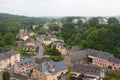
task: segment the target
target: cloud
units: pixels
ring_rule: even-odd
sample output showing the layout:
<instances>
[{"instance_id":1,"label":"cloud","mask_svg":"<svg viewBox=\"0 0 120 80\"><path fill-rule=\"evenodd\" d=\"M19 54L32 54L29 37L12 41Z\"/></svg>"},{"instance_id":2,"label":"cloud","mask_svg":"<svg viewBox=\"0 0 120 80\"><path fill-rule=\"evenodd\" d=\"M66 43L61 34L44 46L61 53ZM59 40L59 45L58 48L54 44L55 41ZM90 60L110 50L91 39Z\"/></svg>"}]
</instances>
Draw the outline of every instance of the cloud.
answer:
<instances>
[{"instance_id":1,"label":"cloud","mask_svg":"<svg viewBox=\"0 0 120 80\"><path fill-rule=\"evenodd\" d=\"M0 0L0 12L16 14L31 16L108 16L119 15L120 11L120 0Z\"/></svg>"}]
</instances>

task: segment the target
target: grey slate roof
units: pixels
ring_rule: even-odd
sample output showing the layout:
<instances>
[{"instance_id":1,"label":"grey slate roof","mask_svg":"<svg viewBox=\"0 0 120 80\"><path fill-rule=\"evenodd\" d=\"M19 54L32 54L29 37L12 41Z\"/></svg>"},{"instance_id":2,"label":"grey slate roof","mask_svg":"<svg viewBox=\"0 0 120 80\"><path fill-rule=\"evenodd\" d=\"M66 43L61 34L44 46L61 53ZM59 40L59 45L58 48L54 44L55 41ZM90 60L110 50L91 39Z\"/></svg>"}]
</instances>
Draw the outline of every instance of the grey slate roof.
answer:
<instances>
[{"instance_id":1,"label":"grey slate roof","mask_svg":"<svg viewBox=\"0 0 120 80\"><path fill-rule=\"evenodd\" d=\"M65 65L64 61L59 61L61 62L56 62L55 65L55 70L54 74L60 71L64 70L68 68L66 64Z\"/></svg>"},{"instance_id":2,"label":"grey slate roof","mask_svg":"<svg viewBox=\"0 0 120 80\"><path fill-rule=\"evenodd\" d=\"M46 38L46 35L45 34L41 34L37 36L42 39Z\"/></svg>"},{"instance_id":3,"label":"grey slate roof","mask_svg":"<svg viewBox=\"0 0 120 80\"><path fill-rule=\"evenodd\" d=\"M84 74L88 74L95 75L99 76L100 70L101 70L100 67L94 65L86 64L77 64L73 65L73 67L71 69L72 72L75 72Z\"/></svg>"},{"instance_id":4,"label":"grey slate roof","mask_svg":"<svg viewBox=\"0 0 120 80\"><path fill-rule=\"evenodd\" d=\"M34 68L37 69L39 71L44 72L44 73L49 75L50 74L55 74L59 72L60 71L67 69L67 65L62 61L58 62L49 61L45 62L47 61L44 62L40 64L36 67Z\"/></svg>"},{"instance_id":5,"label":"grey slate roof","mask_svg":"<svg viewBox=\"0 0 120 80\"><path fill-rule=\"evenodd\" d=\"M109 58L110 63L111 62L120 64L120 59L116 58Z\"/></svg>"},{"instance_id":6,"label":"grey slate roof","mask_svg":"<svg viewBox=\"0 0 120 80\"><path fill-rule=\"evenodd\" d=\"M69 55L72 61L73 59L75 61L76 60L83 59L87 57L86 51L84 50L82 51L76 51L69 54Z\"/></svg>"},{"instance_id":7,"label":"grey slate roof","mask_svg":"<svg viewBox=\"0 0 120 80\"><path fill-rule=\"evenodd\" d=\"M35 46L32 47L38 47L37 41L33 40L35 39L29 38L26 40L25 41L25 45L27 42L31 42L35 43ZM29 46L24 45L23 48L28 47L29 49ZM31 47L31 46L30 45L30 47Z\"/></svg>"},{"instance_id":8,"label":"grey slate roof","mask_svg":"<svg viewBox=\"0 0 120 80\"><path fill-rule=\"evenodd\" d=\"M91 56L93 56L107 60L111 62L118 63L120 63L120 59L114 58L111 54L111 53L101 51L90 49L85 49L87 50L82 50L71 52L69 55L72 60L77 60L81 59L86 58L90 55Z\"/></svg>"},{"instance_id":9,"label":"grey slate roof","mask_svg":"<svg viewBox=\"0 0 120 80\"><path fill-rule=\"evenodd\" d=\"M88 55L97 56L95 57L101 58L107 60L112 57L113 57L111 54L111 53L100 51L91 49L87 49L86 52Z\"/></svg>"},{"instance_id":10,"label":"grey slate roof","mask_svg":"<svg viewBox=\"0 0 120 80\"><path fill-rule=\"evenodd\" d=\"M53 44L55 45L59 45L63 43L64 42L58 41L54 41Z\"/></svg>"},{"instance_id":11,"label":"grey slate roof","mask_svg":"<svg viewBox=\"0 0 120 80\"><path fill-rule=\"evenodd\" d=\"M112 58L111 54L106 52L94 50L92 49L88 49L86 50L76 51L70 54L69 54L72 59L76 59L85 58L89 55L101 58L108 60L111 56Z\"/></svg>"},{"instance_id":12,"label":"grey slate roof","mask_svg":"<svg viewBox=\"0 0 120 80\"><path fill-rule=\"evenodd\" d=\"M45 61L43 62L36 67L34 68L40 71L45 73L46 72L50 71L50 70L54 69L54 65L53 67L54 63L53 61Z\"/></svg>"},{"instance_id":13,"label":"grey slate roof","mask_svg":"<svg viewBox=\"0 0 120 80\"><path fill-rule=\"evenodd\" d=\"M13 50L6 48L0 47L0 60L3 60L9 58L13 55L19 54L19 53Z\"/></svg>"},{"instance_id":14,"label":"grey slate roof","mask_svg":"<svg viewBox=\"0 0 120 80\"><path fill-rule=\"evenodd\" d=\"M29 39L25 40L25 42L34 42L35 44L35 40L31 38L27 38Z\"/></svg>"},{"instance_id":15,"label":"grey slate roof","mask_svg":"<svg viewBox=\"0 0 120 80\"><path fill-rule=\"evenodd\" d=\"M69 47L68 47L71 52L78 51L82 50L78 47L80 46L71 46Z\"/></svg>"},{"instance_id":16,"label":"grey slate roof","mask_svg":"<svg viewBox=\"0 0 120 80\"><path fill-rule=\"evenodd\" d=\"M52 40L50 39L52 38L47 37L43 40L48 41Z\"/></svg>"},{"instance_id":17,"label":"grey slate roof","mask_svg":"<svg viewBox=\"0 0 120 80\"><path fill-rule=\"evenodd\" d=\"M17 62L17 64L20 68L31 64L35 63L36 61L35 57L30 57L32 58L26 58L26 59L19 62Z\"/></svg>"}]
</instances>

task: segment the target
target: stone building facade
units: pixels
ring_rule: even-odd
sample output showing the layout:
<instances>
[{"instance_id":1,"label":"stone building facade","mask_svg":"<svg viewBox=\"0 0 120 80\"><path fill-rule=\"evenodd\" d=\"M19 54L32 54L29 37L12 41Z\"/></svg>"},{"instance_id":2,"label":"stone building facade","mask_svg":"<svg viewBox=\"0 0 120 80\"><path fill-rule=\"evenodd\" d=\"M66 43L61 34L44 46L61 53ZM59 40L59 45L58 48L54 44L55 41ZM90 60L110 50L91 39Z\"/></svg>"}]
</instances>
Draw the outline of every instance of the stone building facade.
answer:
<instances>
[{"instance_id":1,"label":"stone building facade","mask_svg":"<svg viewBox=\"0 0 120 80\"><path fill-rule=\"evenodd\" d=\"M66 74L68 71L67 67L63 61L59 62L57 62L47 61L46 63L46 61L42 63L41 64L34 68L33 73L33 75L37 77L39 80L56 80L60 79L62 75Z\"/></svg>"},{"instance_id":2,"label":"stone building facade","mask_svg":"<svg viewBox=\"0 0 120 80\"><path fill-rule=\"evenodd\" d=\"M91 49L87 49L85 50L81 50L70 52L67 56L66 55L64 59L65 59L66 64L71 65L69 66L73 66L75 64L85 63L89 63L97 65L101 67L103 67L114 70L120 70L120 59L114 58L111 54L111 53L100 51Z\"/></svg>"},{"instance_id":3,"label":"stone building facade","mask_svg":"<svg viewBox=\"0 0 120 80\"><path fill-rule=\"evenodd\" d=\"M12 66L14 66L14 64L20 61L20 54L17 52L13 50L6 48L0 47L0 70L2 70Z\"/></svg>"}]
</instances>

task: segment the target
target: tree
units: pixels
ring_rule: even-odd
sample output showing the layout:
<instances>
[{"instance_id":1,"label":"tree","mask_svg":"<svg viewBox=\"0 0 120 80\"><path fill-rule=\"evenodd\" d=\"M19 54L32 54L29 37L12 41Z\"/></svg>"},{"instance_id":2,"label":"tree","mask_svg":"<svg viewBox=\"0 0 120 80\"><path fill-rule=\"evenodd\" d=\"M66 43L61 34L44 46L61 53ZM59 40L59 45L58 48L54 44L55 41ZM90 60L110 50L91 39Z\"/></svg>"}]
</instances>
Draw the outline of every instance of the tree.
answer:
<instances>
[{"instance_id":1,"label":"tree","mask_svg":"<svg viewBox=\"0 0 120 80\"><path fill-rule=\"evenodd\" d=\"M98 18L96 17L92 18L88 21L90 27L97 27L97 26L99 22L98 23Z\"/></svg>"},{"instance_id":2,"label":"tree","mask_svg":"<svg viewBox=\"0 0 120 80\"><path fill-rule=\"evenodd\" d=\"M77 25L80 26L83 24L82 20L78 20L78 21Z\"/></svg>"},{"instance_id":3,"label":"tree","mask_svg":"<svg viewBox=\"0 0 120 80\"><path fill-rule=\"evenodd\" d=\"M59 28L58 25L51 22L51 23L48 24L50 30L53 31L58 31Z\"/></svg>"},{"instance_id":4,"label":"tree","mask_svg":"<svg viewBox=\"0 0 120 80\"><path fill-rule=\"evenodd\" d=\"M4 42L5 40L6 45L13 45L15 42L15 35L12 33L6 33L4 37Z\"/></svg>"},{"instance_id":5,"label":"tree","mask_svg":"<svg viewBox=\"0 0 120 80\"><path fill-rule=\"evenodd\" d=\"M72 80L72 73L69 71L67 75L68 80Z\"/></svg>"},{"instance_id":6,"label":"tree","mask_svg":"<svg viewBox=\"0 0 120 80\"><path fill-rule=\"evenodd\" d=\"M4 42L3 37L0 32L0 46L3 47L5 46L5 42Z\"/></svg>"},{"instance_id":7,"label":"tree","mask_svg":"<svg viewBox=\"0 0 120 80\"><path fill-rule=\"evenodd\" d=\"M52 55L57 56L61 55L59 51L57 50L55 46L53 46L52 51Z\"/></svg>"},{"instance_id":8,"label":"tree","mask_svg":"<svg viewBox=\"0 0 120 80\"><path fill-rule=\"evenodd\" d=\"M4 71L6 72L3 72L3 80L9 80L10 79L10 75L8 71Z\"/></svg>"},{"instance_id":9,"label":"tree","mask_svg":"<svg viewBox=\"0 0 120 80\"><path fill-rule=\"evenodd\" d=\"M33 30L33 31L38 34L45 34L46 32L45 28L44 28L40 26L36 28Z\"/></svg>"},{"instance_id":10,"label":"tree","mask_svg":"<svg viewBox=\"0 0 120 80\"><path fill-rule=\"evenodd\" d=\"M119 23L119 22L116 18L112 17L108 19L108 24L113 25L118 25Z\"/></svg>"},{"instance_id":11,"label":"tree","mask_svg":"<svg viewBox=\"0 0 120 80\"><path fill-rule=\"evenodd\" d=\"M67 22L73 22L71 21L75 18L73 17L67 17L66 21L67 19Z\"/></svg>"}]
</instances>

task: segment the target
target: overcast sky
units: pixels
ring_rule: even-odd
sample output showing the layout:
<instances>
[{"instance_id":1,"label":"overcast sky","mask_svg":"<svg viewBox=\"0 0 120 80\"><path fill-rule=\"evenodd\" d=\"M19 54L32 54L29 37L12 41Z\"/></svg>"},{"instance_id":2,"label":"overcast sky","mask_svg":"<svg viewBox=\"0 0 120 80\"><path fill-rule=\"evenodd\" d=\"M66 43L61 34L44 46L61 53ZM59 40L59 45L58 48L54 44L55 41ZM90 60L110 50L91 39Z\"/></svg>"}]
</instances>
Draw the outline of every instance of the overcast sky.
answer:
<instances>
[{"instance_id":1,"label":"overcast sky","mask_svg":"<svg viewBox=\"0 0 120 80\"><path fill-rule=\"evenodd\" d=\"M120 0L0 0L0 13L8 13L20 15L33 16L37 16L35 17L42 16L113 16L120 15Z\"/></svg>"}]
</instances>

